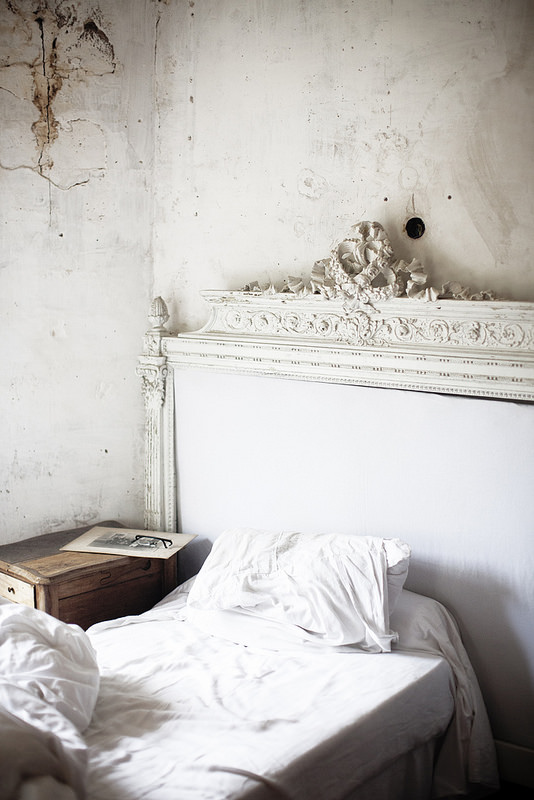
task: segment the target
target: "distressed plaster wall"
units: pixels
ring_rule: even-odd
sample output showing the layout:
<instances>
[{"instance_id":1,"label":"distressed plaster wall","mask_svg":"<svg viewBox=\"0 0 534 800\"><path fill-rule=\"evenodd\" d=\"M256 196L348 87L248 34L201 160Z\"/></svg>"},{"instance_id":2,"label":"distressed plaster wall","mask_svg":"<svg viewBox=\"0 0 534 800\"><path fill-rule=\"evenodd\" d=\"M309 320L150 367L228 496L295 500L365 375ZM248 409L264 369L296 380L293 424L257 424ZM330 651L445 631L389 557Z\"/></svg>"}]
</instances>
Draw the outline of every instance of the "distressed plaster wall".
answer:
<instances>
[{"instance_id":1,"label":"distressed plaster wall","mask_svg":"<svg viewBox=\"0 0 534 800\"><path fill-rule=\"evenodd\" d=\"M365 218L383 221L399 255L422 258L436 284L450 278L515 299L534 300L534 271L531 266L533 79L534 6L527 0L357 0L286 2L282 0L133 0L72 0L0 0L0 209L0 303L4 378L0 406L3 430L0 464L0 541L31 535L41 529L85 522L108 514L139 522L142 497L142 402L134 369L150 294L162 294L171 308L171 326L194 329L205 320L199 288L235 288L252 279L282 279L288 274L304 274L355 221ZM419 241L409 240L402 228L411 214L423 216L428 230Z\"/></svg>"},{"instance_id":2,"label":"distressed plaster wall","mask_svg":"<svg viewBox=\"0 0 534 800\"><path fill-rule=\"evenodd\" d=\"M509 299L534 300L531 221L533 215L532 152L534 61L534 5L528 0L343 0L292 2L281 0L183 0L162 6L157 65L158 143L155 218L155 287L170 304L174 326L194 328L204 321L205 309L197 294L200 288L237 288L252 279L266 280L305 274L358 219L376 219L384 224L400 257L420 257L435 281L459 280L477 290L491 288ZM423 217L428 229L422 239L410 240L402 228L413 214Z\"/></svg>"},{"instance_id":3,"label":"distressed plaster wall","mask_svg":"<svg viewBox=\"0 0 534 800\"><path fill-rule=\"evenodd\" d=\"M0 297L2 366L0 472L0 543L107 518L141 525L143 517L143 404L135 369L150 296L153 145L153 71L157 4L144 0L95 3L28 0L0 0L0 210Z\"/></svg>"}]
</instances>

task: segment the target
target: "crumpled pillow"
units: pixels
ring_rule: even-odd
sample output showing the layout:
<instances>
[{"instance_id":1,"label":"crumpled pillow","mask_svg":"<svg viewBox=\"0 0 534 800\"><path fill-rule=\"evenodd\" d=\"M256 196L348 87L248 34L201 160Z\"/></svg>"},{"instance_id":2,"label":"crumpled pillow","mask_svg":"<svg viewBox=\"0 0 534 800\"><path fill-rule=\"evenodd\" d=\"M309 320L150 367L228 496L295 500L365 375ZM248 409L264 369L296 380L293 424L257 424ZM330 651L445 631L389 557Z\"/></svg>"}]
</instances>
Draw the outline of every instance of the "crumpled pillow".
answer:
<instances>
[{"instance_id":1,"label":"crumpled pillow","mask_svg":"<svg viewBox=\"0 0 534 800\"><path fill-rule=\"evenodd\" d=\"M338 534L308 534L296 532L277 532L238 528L225 531L216 540L193 585L188 598L191 620L207 630L211 611L215 632L221 629L221 612L231 612L235 640L236 613L269 623L286 643L307 641L315 645L341 647L347 646L366 652L388 652L396 635L389 627L389 614L399 595L407 575L410 552L409 546L401 540ZM250 619L242 626L250 631ZM247 644L246 636L239 641Z\"/></svg>"}]
</instances>

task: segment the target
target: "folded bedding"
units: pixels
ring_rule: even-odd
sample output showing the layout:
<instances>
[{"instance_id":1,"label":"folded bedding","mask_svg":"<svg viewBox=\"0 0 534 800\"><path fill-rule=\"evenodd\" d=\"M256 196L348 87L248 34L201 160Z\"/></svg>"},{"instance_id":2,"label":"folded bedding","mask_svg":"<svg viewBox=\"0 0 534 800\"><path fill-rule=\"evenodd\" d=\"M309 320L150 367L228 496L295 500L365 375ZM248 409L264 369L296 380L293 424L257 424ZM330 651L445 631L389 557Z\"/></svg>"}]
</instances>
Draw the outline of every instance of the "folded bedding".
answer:
<instances>
[{"instance_id":1,"label":"folded bedding","mask_svg":"<svg viewBox=\"0 0 534 800\"><path fill-rule=\"evenodd\" d=\"M33 797L37 800L74 800L84 796L83 782L81 778L82 765L70 753L58 736L26 722L0 707L0 799L5 800L29 800Z\"/></svg>"},{"instance_id":2,"label":"folded bedding","mask_svg":"<svg viewBox=\"0 0 534 800\"><path fill-rule=\"evenodd\" d=\"M403 589L401 599L391 617L391 623L400 633L396 649L415 653L422 652L443 656L452 670L455 705L454 714L441 747L434 779L434 797L445 797L468 793L472 787L479 786L495 789L499 786L499 781L494 743L486 710L476 675L466 652L454 617L440 602Z\"/></svg>"}]
</instances>

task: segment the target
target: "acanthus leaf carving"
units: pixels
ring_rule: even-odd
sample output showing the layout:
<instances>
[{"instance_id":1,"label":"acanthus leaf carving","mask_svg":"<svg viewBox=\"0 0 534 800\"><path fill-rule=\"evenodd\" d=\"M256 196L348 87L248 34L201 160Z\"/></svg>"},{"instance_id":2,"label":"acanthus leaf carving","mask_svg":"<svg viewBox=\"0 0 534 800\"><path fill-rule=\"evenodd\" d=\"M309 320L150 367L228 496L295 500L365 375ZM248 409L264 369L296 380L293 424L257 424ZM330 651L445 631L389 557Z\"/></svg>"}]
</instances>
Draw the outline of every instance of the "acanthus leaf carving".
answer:
<instances>
[{"instance_id":1,"label":"acanthus leaf carving","mask_svg":"<svg viewBox=\"0 0 534 800\"><path fill-rule=\"evenodd\" d=\"M158 409L163 405L165 397L165 388L167 373L168 372L166 363L147 363L146 359L138 366L137 373L142 381L142 391L146 409Z\"/></svg>"}]
</instances>

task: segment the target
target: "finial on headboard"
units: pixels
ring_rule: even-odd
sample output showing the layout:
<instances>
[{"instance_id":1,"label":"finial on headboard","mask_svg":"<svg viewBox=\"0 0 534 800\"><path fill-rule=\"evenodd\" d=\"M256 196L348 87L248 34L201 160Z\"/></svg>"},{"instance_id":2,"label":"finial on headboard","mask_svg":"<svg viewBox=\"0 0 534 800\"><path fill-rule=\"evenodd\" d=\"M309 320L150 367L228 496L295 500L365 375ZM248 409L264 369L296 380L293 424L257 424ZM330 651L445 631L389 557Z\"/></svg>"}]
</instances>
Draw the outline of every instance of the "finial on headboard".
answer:
<instances>
[{"instance_id":1,"label":"finial on headboard","mask_svg":"<svg viewBox=\"0 0 534 800\"><path fill-rule=\"evenodd\" d=\"M164 327L169 318L168 308L164 300L159 295L151 303L148 316L151 323L151 327L146 333L144 339L144 353L148 355L161 355L161 340L162 336L168 335L169 331Z\"/></svg>"},{"instance_id":2,"label":"finial on headboard","mask_svg":"<svg viewBox=\"0 0 534 800\"><path fill-rule=\"evenodd\" d=\"M164 327L169 318L168 308L164 300L159 296L152 301L149 312L149 319L152 323L152 331L160 331L163 333L168 333Z\"/></svg>"}]
</instances>

